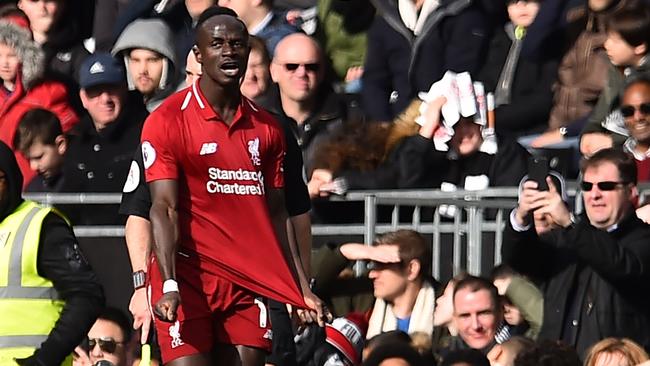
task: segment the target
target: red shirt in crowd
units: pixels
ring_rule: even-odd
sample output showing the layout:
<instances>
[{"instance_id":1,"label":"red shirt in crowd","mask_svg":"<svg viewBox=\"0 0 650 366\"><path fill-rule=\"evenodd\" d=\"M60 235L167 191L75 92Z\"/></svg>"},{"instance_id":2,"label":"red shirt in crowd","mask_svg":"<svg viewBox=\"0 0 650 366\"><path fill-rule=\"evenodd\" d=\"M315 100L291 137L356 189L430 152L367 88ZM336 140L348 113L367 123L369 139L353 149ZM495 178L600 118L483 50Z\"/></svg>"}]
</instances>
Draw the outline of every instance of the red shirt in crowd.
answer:
<instances>
[{"instance_id":1,"label":"red shirt in crowd","mask_svg":"<svg viewBox=\"0 0 650 366\"><path fill-rule=\"evenodd\" d=\"M204 262L214 264L213 272L258 294L284 302L303 306L303 298L283 255L269 216L265 195L265 189L284 187L282 165L285 147L283 130L273 117L243 97L230 127L226 125L208 103L195 82L193 86L170 97L147 118L142 133L142 149L147 182L164 179L172 179L178 181L178 214L181 249L196 252Z\"/></svg>"}]
</instances>

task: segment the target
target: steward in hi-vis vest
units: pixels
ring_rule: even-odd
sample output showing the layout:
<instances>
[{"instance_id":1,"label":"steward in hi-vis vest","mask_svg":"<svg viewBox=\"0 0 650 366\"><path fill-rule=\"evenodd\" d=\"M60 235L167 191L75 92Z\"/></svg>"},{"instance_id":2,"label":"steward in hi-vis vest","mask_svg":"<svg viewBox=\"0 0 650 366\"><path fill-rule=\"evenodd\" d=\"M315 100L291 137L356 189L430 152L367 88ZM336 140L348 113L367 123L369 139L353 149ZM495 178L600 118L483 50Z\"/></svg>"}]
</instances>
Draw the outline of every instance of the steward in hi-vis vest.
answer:
<instances>
[{"instance_id":1,"label":"steward in hi-vis vest","mask_svg":"<svg viewBox=\"0 0 650 366\"><path fill-rule=\"evenodd\" d=\"M46 366L71 365L71 355L75 347L80 344L104 305L103 291L95 275L81 253L72 229L63 217L55 210L21 198L22 177L13 153L5 144L0 142L0 319L0 365L39 365Z\"/></svg>"}]
</instances>

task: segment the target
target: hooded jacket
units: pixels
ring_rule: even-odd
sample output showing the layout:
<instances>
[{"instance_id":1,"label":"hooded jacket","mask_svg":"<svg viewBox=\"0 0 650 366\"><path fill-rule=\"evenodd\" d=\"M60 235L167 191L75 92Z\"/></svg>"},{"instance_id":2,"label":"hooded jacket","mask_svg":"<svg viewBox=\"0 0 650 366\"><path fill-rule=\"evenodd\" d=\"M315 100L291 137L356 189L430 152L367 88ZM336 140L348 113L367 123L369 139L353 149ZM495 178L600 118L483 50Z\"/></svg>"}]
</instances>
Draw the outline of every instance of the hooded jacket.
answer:
<instances>
[{"instance_id":1,"label":"hooded jacket","mask_svg":"<svg viewBox=\"0 0 650 366\"><path fill-rule=\"evenodd\" d=\"M29 32L12 23L0 21L0 43L11 46L15 51L20 62L19 68L15 83L15 89L0 102L0 141L5 142L8 146L12 146L17 127L24 113L34 108L42 108L50 110L59 118L64 132L69 131L79 120L69 101L68 91L64 84L44 79L43 75L45 71L45 58L43 52L32 39ZM31 170L27 161L21 154L16 153L16 158L23 176L23 186L27 185L36 174Z\"/></svg>"},{"instance_id":2,"label":"hooded jacket","mask_svg":"<svg viewBox=\"0 0 650 366\"><path fill-rule=\"evenodd\" d=\"M177 62L174 47L172 32L165 22L159 19L141 19L135 21L126 27L116 42L111 52L113 56L122 56L124 60L129 90L136 90L135 83L129 67L128 59L130 50L135 49L145 49L153 51L159 54L163 57L163 65L162 76L159 84L152 97L145 101L147 109L150 113L154 110L161 104L164 99L176 90L175 79L175 75Z\"/></svg>"}]
</instances>

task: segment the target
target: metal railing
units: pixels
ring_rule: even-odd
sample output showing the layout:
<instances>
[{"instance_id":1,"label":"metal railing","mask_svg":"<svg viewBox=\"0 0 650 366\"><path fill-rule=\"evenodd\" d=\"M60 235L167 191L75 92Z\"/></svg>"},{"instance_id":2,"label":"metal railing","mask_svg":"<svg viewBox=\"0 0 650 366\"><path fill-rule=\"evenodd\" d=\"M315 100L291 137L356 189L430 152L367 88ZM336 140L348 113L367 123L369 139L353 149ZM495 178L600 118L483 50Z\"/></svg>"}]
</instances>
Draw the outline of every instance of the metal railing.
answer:
<instances>
[{"instance_id":1,"label":"metal railing","mask_svg":"<svg viewBox=\"0 0 650 366\"><path fill-rule=\"evenodd\" d=\"M317 237L324 236L363 235L365 243L372 244L377 234L404 228L409 228L431 236L432 250L433 276L440 277L441 250L445 234L452 234L452 258L454 274L463 269L463 246L465 241L467 250L466 260L468 273L480 274L482 269L481 262L485 254L483 250L483 233L495 233L494 263L500 262L501 232L507 218L507 213L516 205L517 188L511 188L495 188L478 191L467 191L445 192L434 190L351 191L344 197L335 197L336 201L364 202L364 215L363 222L340 225L313 225L312 234ZM49 193L45 194L29 194L24 197L49 205L94 204L119 204L121 197L120 193L66 193L62 194ZM74 226L74 232L79 237L124 237L124 226ZM379 206L392 206L392 215L389 223L377 221ZM455 206L457 211L450 217L445 216L440 209L442 205ZM425 207L433 209L432 220L422 221L422 211ZM400 214L405 207L413 211L408 222L400 220ZM361 262L355 266L357 274L362 273L365 267ZM488 218L484 217L486 211L492 211Z\"/></svg>"}]
</instances>

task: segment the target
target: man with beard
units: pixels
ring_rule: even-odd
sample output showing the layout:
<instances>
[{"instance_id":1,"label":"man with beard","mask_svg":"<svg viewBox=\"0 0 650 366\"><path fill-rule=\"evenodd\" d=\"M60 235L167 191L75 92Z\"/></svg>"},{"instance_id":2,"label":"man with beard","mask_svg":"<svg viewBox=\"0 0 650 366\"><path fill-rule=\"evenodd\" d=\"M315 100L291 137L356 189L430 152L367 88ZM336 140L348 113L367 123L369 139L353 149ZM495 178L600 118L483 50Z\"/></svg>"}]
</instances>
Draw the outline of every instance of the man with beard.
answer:
<instances>
[{"instance_id":1,"label":"man with beard","mask_svg":"<svg viewBox=\"0 0 650 366\"><path fill-rule=\"evenodd\" d=\"M0 143L0 307L3 316L0 325L0 364L39 365L70 365L72 352L85 336L103 307L104 301L103 291L96 277L80 251L79 246L71 228L66 221L55 209L21 199L22 178L14 154L4 143Z\"/></svg>"},{"instance_id":2,"label":"man with beard","mask_svg":"<svg viewBox=\"0 0 650 366\"><path fill-rule=\"evenodd\" d=\"M639 182L643 182L650 181L650 147L650 79L646 78L641 78L631 82L625 87L619 110L623 116L625 124L630 136L626 141L623 149L632 154L637 165L637 177Z\"/></svg>"},{"instance_id":3,"label":"man with beard","mask_svg":"<svg viewBox=\"0 0 650 366\"><path fill-rule=\"evenodd\" d=\"M286 219L283 190L284 133L273 117L239 94L239 82L245 71L249 49L247 28L230 9L215 7L205 11L198 19L195 52L198 61L203 67L203 75L192 87L167 99L147 120L142 135L142 148L146 179L151 188L152 204L150 214L154 237L154 259L149 271L157 332L164 362L170 365L263 365L265 352L271 348L271 335L265 299L269 298L314 310L306 313L321 323L324 317L321 302L310 290L296 248L288 244L285 225Z\"/></svg>"}]
</instances>

